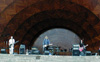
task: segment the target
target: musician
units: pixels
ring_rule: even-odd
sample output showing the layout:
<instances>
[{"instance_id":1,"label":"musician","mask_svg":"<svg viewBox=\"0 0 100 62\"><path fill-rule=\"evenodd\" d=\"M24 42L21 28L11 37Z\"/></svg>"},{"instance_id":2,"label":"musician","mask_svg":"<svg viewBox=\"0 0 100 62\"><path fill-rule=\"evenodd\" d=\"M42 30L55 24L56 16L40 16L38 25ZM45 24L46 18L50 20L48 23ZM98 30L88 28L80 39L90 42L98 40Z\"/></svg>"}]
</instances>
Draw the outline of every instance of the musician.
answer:
<instances>
[{"instance_id":1,"label":"musician","mask_svg":"<svg viewBox=\"0 0 100 62\"><path fill-rule=\"evenodd\" d=\"M47 50L49 46L50 42L50 41L46 35L43 42L43 51Z\"/></svg>"},{"instance_id":2,"label":"musician","mask_svg":"<svg viewBox=\"0 0 100 62\"><path fill-rule=\"evenodd\" d=\"M100 56L100 46L99 48L99 52L98 50Z\"/></svg>"},{"instance_id":3,"label":"musician","mask_svg":"<svg viewBox=\"0 0 100 62\"><path fill-rule=\"evenodd\" d=\"M13 54L14 52L14 48L15 38L14 40L12 35L10 40L9 38L9 54Z\"/></svg>"},{"instance_id":4,"label":"musician","mask_svg":"<svg viewBox=\"0 0 100 62\"><path fill-rule=\"evenodd\" d=\"M80 54L80 55L84 56L85 54L86 46L87 48L88 44L86 45L84 45L83 40L81 40L79 48Z\"/></svg>"}]
</instances>

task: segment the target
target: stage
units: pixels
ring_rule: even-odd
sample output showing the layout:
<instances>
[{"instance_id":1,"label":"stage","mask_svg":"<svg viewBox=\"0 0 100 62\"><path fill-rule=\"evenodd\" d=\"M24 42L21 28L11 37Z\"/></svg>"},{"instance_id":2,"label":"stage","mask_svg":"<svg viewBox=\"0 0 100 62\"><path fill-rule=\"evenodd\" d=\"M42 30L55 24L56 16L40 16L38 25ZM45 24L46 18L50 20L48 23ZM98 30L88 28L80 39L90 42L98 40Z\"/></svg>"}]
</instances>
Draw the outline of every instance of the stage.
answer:
<instances>
[{"instance_id":1,"label":"stage","mask_svg":"<svg viewBox=\"0 0 100 62\"><path fill-rule=\"evenodd\" d=\"M16 55L4 54L0 54L0 62L100 62L100 56L57 56L43 55L30 55L20 54Z\"/></svg>"}]
</instances>

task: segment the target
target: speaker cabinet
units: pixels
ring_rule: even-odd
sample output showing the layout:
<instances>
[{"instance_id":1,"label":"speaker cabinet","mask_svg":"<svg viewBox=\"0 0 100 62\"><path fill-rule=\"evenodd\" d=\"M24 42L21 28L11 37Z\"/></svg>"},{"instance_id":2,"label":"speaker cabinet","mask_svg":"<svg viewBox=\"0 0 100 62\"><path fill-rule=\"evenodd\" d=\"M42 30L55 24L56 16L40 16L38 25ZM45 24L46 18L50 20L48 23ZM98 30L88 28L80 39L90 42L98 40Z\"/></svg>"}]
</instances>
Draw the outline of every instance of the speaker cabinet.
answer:
<instances>
[{"instance_id":1,"label":"speaker cabinet","mask_svg":"<svg viewBox=\"0 0 100 62\"><path fill-rule=\"evenodd\" d=\"M72 52L73 56L79 56L80 52L79 53L79 48L73 48Z\"/></svg>"}]
</instances>

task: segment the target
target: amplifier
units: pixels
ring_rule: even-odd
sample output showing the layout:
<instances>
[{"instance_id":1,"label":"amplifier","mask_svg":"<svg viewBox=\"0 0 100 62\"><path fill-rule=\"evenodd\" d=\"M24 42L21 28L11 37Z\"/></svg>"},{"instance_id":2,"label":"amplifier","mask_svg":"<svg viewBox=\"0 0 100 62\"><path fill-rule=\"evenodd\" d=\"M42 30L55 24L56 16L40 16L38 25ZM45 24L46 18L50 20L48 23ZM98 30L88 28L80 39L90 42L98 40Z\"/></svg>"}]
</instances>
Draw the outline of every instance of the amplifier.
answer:
<instances>
[{"instance_id":1,"label":"amplifier","mask_svg":"<svg viewBox=\"0 0 100 62\"><path fill-rule=\"evenodd\" d=\"M80 52L79 53L79 48L73 48L72 53L73 56L79 56Z\"/></svg>"}]
</instances>

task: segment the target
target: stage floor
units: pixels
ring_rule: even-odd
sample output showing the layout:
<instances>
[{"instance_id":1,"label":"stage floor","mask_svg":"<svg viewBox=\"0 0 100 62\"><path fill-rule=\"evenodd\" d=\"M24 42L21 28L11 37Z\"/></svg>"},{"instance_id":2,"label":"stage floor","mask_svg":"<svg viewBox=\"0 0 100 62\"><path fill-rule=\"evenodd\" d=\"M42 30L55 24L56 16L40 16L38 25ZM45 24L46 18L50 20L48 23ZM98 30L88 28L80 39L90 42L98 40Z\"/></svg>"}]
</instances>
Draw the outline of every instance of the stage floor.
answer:
<instances>
[{"instance_id":1,"label":"stage floor","mask_svg":"<svg viewBox=\"0 0 100 62\"><path fill-rule=\"evenodd\" d=\"M0 54L0 62L100 62L100 56L58 56L44 55L30 55L20 54L16 55L4 54Z\"/></svg>"}]
</instances>

